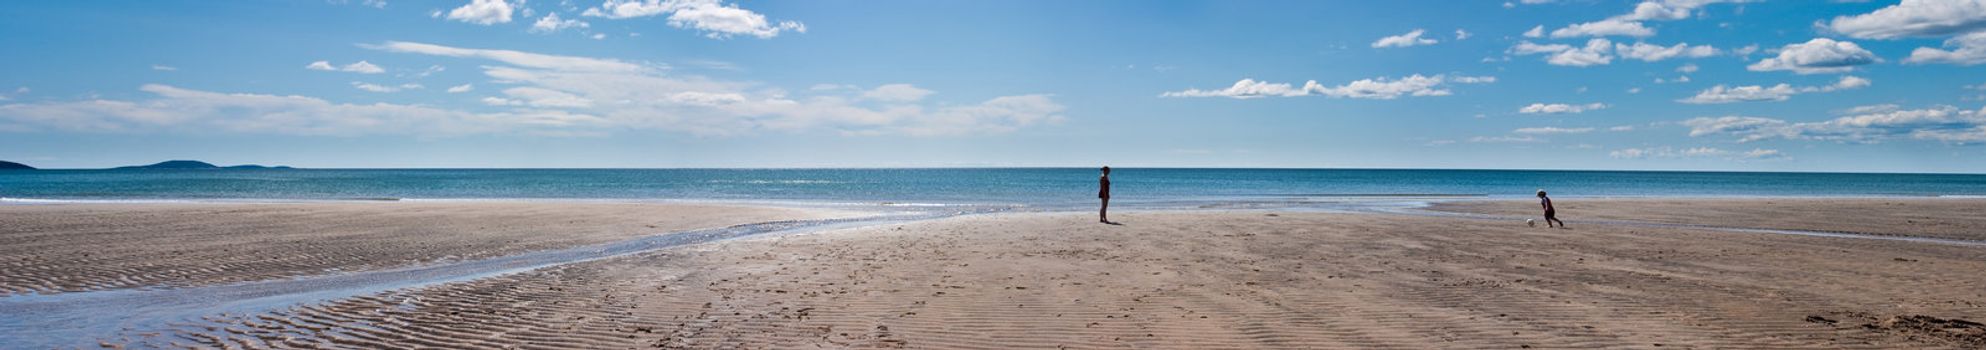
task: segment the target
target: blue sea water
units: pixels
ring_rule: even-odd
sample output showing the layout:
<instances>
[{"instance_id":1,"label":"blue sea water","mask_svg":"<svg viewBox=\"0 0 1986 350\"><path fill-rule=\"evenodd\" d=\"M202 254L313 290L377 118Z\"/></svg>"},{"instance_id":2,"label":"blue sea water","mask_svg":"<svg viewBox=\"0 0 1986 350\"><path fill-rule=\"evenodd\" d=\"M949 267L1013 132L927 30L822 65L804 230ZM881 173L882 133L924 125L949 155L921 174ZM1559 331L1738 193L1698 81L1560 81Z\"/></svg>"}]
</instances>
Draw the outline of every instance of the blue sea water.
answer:
<instances>
[{"instance_id":1,"label":"blue sea water","mask_svg":"<svg viewBox=\"0 0 1986 350\"><path fill-rule=\"evenodd\" d=\"M52 170L0 172L0 197L11 203L78 201L393 200L504 199L746 201L853 203L1016 205L1050 206L1093 202L1096 194L1096 168L948 168L944 169L339 169L243 170ZM1160 201L1256 200L1291 198L1396 196L1527 197L1540 188L1562 197L1696 197L1925 196L1986 196L1986 175L1720 172L1338 169L1124 169L1113 172L1113 201L1130 203Z\"/></svg>"}]
</instances>

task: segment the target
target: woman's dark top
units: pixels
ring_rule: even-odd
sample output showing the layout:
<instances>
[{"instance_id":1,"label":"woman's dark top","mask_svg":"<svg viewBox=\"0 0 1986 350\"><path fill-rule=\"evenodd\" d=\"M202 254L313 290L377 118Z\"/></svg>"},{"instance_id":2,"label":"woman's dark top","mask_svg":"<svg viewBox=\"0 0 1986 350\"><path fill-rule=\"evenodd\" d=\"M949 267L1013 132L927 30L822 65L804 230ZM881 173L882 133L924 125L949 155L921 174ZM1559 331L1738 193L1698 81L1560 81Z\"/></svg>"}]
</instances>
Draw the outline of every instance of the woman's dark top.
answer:
<instances>
[{"instance_id":1,"label":"woman's dark top","mask_svg":"<svg viewBox=\"0 0 1986 350\"><path fill-rule=\"evenodd\" d=\"M1102 176L1099 181L1100 187L1099 198L1106 199L1110 197L1110 181L1107 176Z\"/></svg>"}]
</instances>

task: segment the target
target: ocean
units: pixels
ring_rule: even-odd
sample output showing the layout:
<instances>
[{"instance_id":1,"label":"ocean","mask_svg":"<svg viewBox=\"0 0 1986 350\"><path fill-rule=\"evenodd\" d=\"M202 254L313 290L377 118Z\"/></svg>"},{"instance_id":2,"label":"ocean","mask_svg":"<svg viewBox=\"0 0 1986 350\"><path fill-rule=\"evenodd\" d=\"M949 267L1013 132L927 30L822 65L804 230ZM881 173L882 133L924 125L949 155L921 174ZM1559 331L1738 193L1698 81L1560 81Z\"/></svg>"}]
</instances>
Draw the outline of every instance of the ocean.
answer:
<instances>
[{"instance_id":1,"label":"ocean","mask_svg":"<svg viewBox=\"0 0 1986 350\"><path fill-rule=\"evenodd\" d=\"M0 172L0 203L121 201L472 200L480 199L717 201L840 204L883 204L905 206L984 205L1052 206L1083 205L1095 201L1096 168L942 168L934 169L335 169L207 170L49 170ZM1546 189L1556 197L1805 197L1854 196L1965 197L1986 196L1986 175L1824 173L1361 169L1122 169L1113 170L1113 202L1125 204L1200 201L1252 201L1326 198L1433 197L1527 198L1537 189Z\"/></svg>"}]
</instances>

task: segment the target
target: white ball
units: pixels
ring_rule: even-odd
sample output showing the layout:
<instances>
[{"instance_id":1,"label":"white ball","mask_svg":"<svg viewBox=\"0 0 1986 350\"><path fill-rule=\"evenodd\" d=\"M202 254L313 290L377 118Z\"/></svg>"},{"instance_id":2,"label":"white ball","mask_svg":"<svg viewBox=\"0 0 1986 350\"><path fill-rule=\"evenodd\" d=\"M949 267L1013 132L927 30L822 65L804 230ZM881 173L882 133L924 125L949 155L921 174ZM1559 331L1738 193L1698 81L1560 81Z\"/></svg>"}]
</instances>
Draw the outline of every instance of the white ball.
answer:
<instances>
[{"instance_id":1,"label":"white ball","mask_svg":"<svg viewBox=\"0 0 1986 350\"><path fill-rule=\"evenodd\" d=\"M1527 219L1526 222L1527 226L1534 227L1535 227L1536 221L1535 223L1535 219Z\"/></svg>"}]
</instances>

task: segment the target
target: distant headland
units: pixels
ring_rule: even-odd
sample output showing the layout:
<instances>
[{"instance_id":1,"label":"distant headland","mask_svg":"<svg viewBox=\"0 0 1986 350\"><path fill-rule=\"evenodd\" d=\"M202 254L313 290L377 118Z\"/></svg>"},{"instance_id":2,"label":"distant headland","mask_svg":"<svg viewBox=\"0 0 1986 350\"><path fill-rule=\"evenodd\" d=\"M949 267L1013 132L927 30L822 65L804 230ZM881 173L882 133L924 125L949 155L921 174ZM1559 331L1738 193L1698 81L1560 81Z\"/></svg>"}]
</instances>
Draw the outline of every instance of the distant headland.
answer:
<instances>
[{"instance_id":1,"label":"distant headland","mask_svg":"<svg viewBox=\"0 0 1986 350\"><path fill-rule=\"evenodd\" d=\"M153 164L145 165L126 166L111 168L110 170L170 169L174 170L191 169L244 169L248 170L259 169L294 169L288 166L267 166L251 164L228 166L219 166L206 162L194 160L170 160ZM38 168L24 164L7 161L0 161L0 171L9 170L39 170Z\"/></svg>"},{"instance_id":2,"label":"distant headland","mask_svg":"<svg viewBox=\"0 0 1986 350\"><path fill-rule=\"evenodd\" d=\"M201 161L193 160L170 160L148 165L128 166L118 167L113 169L217 169L291 169L291 167L285 166L267 166L251 164L228 166L224 167Z\"/></svg>"}]
</instances>

